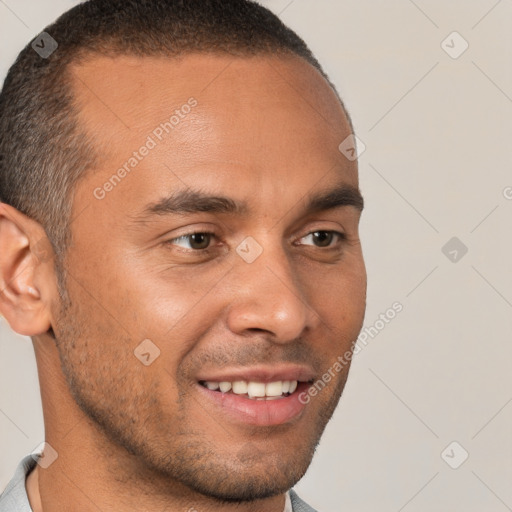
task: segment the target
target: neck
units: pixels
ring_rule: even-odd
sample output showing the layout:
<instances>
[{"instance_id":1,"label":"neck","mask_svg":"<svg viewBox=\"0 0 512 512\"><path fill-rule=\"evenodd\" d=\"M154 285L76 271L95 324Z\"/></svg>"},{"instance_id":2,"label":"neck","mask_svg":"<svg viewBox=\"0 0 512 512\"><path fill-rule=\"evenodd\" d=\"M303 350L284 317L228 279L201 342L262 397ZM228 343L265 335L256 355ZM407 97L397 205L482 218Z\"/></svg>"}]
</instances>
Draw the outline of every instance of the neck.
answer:
<instances>
[{"instance_id":1,"label":"neck","mask_svg":"<svg viewBox=\"0 0 512 512\"><path fill-rule=\"evenodd\" d=\"M27 493L30 505L33 512L42 512L42 507L39 490L38 471L38 466L37 463L33 470L31 471L26 480L26 485Z\"/></svg>"}]
</instances>

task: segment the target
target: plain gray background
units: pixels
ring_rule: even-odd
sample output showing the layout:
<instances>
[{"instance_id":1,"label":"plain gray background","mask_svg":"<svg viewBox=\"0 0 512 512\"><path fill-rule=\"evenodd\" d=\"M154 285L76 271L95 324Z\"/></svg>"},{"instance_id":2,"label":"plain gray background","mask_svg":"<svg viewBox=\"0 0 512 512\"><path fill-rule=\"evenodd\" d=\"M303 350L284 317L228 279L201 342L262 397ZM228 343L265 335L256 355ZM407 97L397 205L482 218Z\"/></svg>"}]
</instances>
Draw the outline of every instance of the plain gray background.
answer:
<instances>
[{"instance_id":1,"label":"plain gray background","mask_svg":"<svg viewBox=\"0 0 512 512\"><path fill-rule=\"evenodd\" d=\"M512 2L508 0L381 0L271 0L263 2L306 40L336 84L353 117L357 135L367 148L359 157L361 186L367 205L362 222L362 236L369 281L366 327L374 327L374 335L356 356L344 396L324 436L307 476L295 487L301 496L320 511L500 512L512 509L512 394L510 363L512 356L512 170L509 139L512 134ZM20 459L39 445L44 436L36 368L30 340L15 334L0 319L0 490L6 485ZM0 74L2 78L22 47L75 2L62 0L0 0ZM395 302L402 303L404 309L383 327L378 318Z\"/></svg>"}]
</instances>

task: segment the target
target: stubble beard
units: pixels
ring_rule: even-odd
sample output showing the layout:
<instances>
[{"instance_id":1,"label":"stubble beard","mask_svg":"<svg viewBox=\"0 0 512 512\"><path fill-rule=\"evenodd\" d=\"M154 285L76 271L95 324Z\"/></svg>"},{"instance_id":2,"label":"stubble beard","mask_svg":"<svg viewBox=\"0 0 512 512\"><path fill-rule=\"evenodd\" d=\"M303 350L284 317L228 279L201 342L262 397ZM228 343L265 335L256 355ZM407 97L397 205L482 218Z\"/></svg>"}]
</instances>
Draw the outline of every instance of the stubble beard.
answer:
<instances>
[{"instance_id":1,"label":"stubble beard","mask_svg":"<svg viewBox=\"0 0 512 512\"><path fill-rule=\"evenodd\" d=\"M114 456L111 461L113 474L122 482L128 481L170 497L176 489L186 489L220 502L246 502L272 497L286 492L302 478L309 466L322 434L340 399L347 377L346 373L338 382L299 446L291 446L289 452L276 454L261 449L261 442L253 442L249 439L233 451L230 446L223 447L194 427L187 418L187 391L180 392L176 412L172 417L155 398L148 400L147 390L140 389L133 394L138 387L116 379L109 375L100 375L84 340L100 339L99 335L88 337L91 321L69 298L68 289L61 291L61 305L57 333L55 340L61 362L61 367L71 394L81 410L98 428L104 439L103 453L119 454L119 447L133 464L127 466ZM177 425L173 432L166 426ZM272 436L272 428L268 427L268 434ZM96 373L97 382L91 382Z\"/></svg>"}]
</instances>

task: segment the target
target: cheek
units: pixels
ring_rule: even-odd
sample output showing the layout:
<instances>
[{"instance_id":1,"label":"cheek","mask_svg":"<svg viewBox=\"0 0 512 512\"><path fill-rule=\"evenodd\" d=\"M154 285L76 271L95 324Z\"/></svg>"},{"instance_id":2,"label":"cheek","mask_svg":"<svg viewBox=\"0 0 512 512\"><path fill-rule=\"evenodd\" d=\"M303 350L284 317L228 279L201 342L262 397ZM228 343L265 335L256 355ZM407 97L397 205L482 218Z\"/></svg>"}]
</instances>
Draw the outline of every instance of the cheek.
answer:
<instances>
[{"instance_id":1,"label":"cheek","mask_svg":"<svg viewBox=\"0 0 512 512\"><path fill-rule=\"evenodd\" d=\"M140 262L129 260L117 264L114 272L104 272L105 268L113 268L110 264L88 276L89 282L83 287L93 291L94 299L78 287L76 291L80 296L79 300L89 304L91 311L91 318L100 318L101 331L130 337L132 349L145 339L150 339L162 348L172 343L178 354L183 344L183 350L188 350L187 341L198 337L215 316L212 307L216 304L209 298L216 293L215 285L219 280L218 272L186 271L168 266L141 266Z\"/></svg>"},{"instance_id":2,"label":"cheek","mask_svg":"<svg viewBox=\"0 0 512 512\"><path fill-rule=\"evenodd\" d=\"M310 303L326 323L334 329L341 329L345 332L357 335L362 325L366 304L366 271L362 259L357 259L349 265L341 265L334 270L329 268L317 273L308 273L303 276L309 291Z\"/></svg>"},{"instance_id":3,"label":"cheek","mask_svg":"<svg viewBox=\"0 0 512 512\"><path fill-rule=\"evenodd\" d=\"M164 401L169 405L177 403L181 388L188 388L187 376L179 374L180 365L219 316L220 301L215 300L219 277L197 272L193 275L164 269L140 269L132 260L114 266L110 263L98 265L94 272L86 265L75 265L74 278L68 278L67 287L72 305L58 324L57 335L62 342L60 349L69 380L76 383L75 388L83 396L93 397L101 403L120 402L128 410L129 396L134 404L147 401L148 389L166 389Z\"/></svg>"},{"instance_id":4,"label":"cheek","mask_svg":"<svg viewBox=\"0 0 512 512\"><path fill-rule=\"evenodd\" d=\"M153 359L154 353L151 347L145 346L143 351L136 349L140 341L135 341L111 317L96 311L96 303L86 302L86 297L74 295L73 305L59 321L59 326L56 332L62 365L71 393L84 410L102 423L108 422L110 426L132 425L137 418L145 419L155 416L155 411L159 410L161 398L158 389L165 389L165 400L171 410L176 410L178 401L179 392L173 380L167 372L170 364L167 360L172 351L159 342L160 357ZM144 364L143 352L149 352L151 357L149 366ZM95 322L90 322L89 318L94 318Z\"/></svg>"},{"instance_id":5,"label":"cheek","mask_svg":"<svg viewBox=\"0 0 512 512\"><path fill-rule=\"evenodd\" d=\"M148 276L147 280L141 279L141 282L129 283L127 289L122 293L131 293L135 290L137 294L137 299L134 307L137 317L137 324L133 330L140 340L150 338L161 350L166 365L174 369L208 330L219 316L222 305L215 299L217 291L209 281L203 281L199 278L186 281L179 279L167 279L161 276Z\"/></svg>"},{"instance_id":6,"label":"cheek","mask_svg":"<svg viewBox=\"0 0 512 512\"><path fill-rule=\"evenodd\" d=\"M340 300L340 307L344 320L347 324L352 322L358 329L358 333L363 321L366 307L366 300L367 282L364 264L361 262L360 266L352 268L352 271L345 274L341 280L340 289L338 293Z\"/></svg>"}]
</instances>

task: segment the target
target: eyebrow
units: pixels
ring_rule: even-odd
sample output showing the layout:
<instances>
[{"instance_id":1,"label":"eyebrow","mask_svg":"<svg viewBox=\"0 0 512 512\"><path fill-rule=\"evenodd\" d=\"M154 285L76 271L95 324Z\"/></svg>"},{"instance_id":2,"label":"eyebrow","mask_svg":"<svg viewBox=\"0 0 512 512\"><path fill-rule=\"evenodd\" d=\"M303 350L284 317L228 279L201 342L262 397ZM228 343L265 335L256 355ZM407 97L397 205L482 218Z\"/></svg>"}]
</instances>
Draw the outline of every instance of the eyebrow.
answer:
<instances>
[{"instance_id":1,"label":"eyebrow","mask_svg":"<svg viewBox=\"0 0 512 512\"><path fill-rule=\"evenodd\" d=\"M175 192L155 202L146 205L140 217L145 218L157 215L189 214L203 212L221 214L231 214L246 215L250 210L246 201L238 201L228 197L212 195L198 190L184 189ZM306 195L306 205L303 212L309 214L348 206L353 207L360 211L364 209L364 201L360 192L356 187L349 185L341 185L334 188L312 194Z\"/></svg>"},{"instance_id":2,"label":"eyebrow","mask_svg":"<svg viewBox=\"0 0 512 512\"><path fill-rule=\"evenodd\" d=\"M305 208L306 213L315 213L320 211L324 211L341 207L350 206L355 208L361 212L364 208L364 200L358 188L350 185L342 185L332 189L311 195L310 196Z\"/></svg>"}]
</instances>

